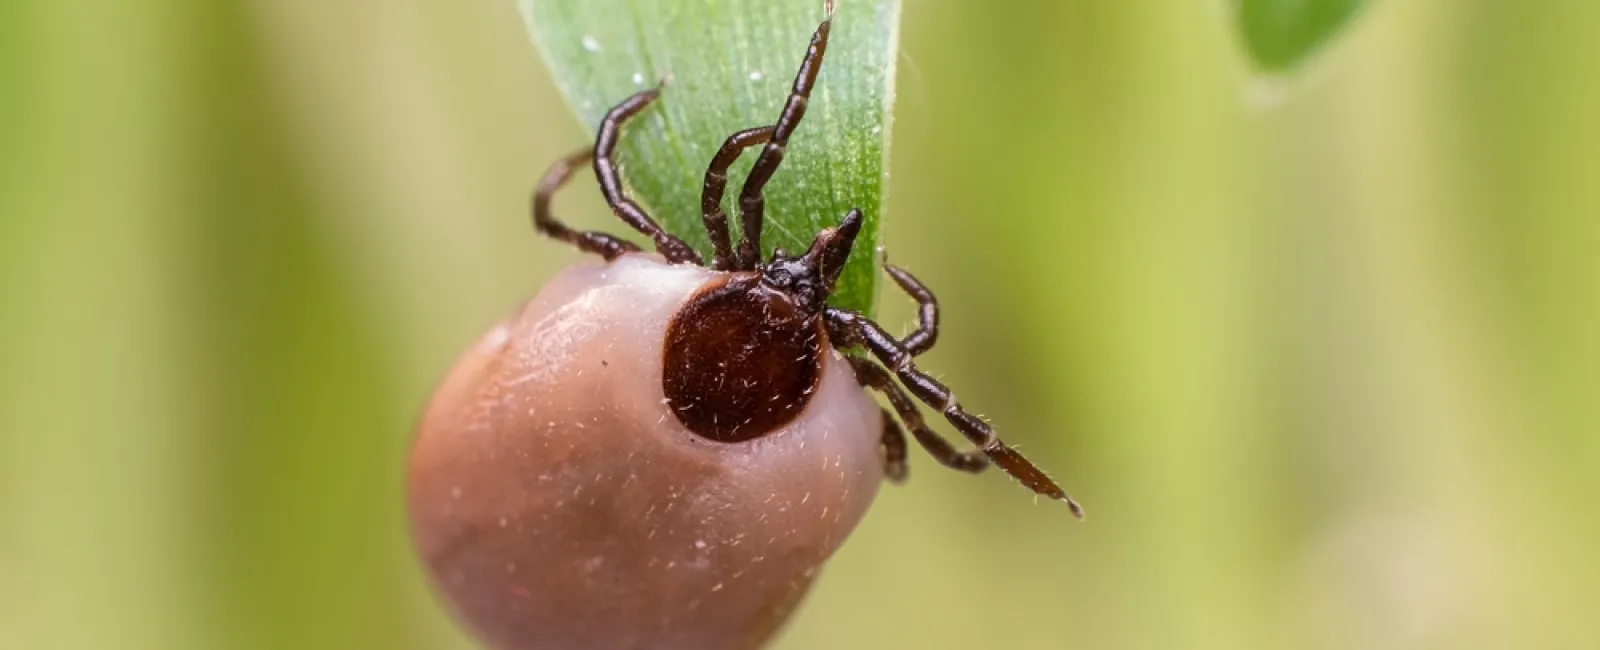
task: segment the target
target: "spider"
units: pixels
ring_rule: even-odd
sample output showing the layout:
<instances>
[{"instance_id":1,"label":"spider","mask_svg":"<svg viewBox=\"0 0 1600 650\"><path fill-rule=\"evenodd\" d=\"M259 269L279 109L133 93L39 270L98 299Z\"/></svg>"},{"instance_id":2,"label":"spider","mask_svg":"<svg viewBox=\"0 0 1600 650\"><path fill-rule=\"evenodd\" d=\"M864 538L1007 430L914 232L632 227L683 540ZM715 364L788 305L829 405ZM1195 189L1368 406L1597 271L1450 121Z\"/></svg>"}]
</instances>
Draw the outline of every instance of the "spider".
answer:
<instances>
[{"instance_id":1,"label":"spider","mask_svg":"<svg viewBox=\"0 0 1600 650\"><path fill-rule=\"evenodd\" d=\"M607 233L574 230L556 219L551 210L552 197L586 162L592 166L605 200L616 217L648 238L668 264L699 266L714 272L715 278L687 301L673 318L665 334L662 390L677 419L692 432L714 441L733 443L759 438L795 418L810 402L829 348L864 348L876 361L860 356L846 357L860 386L883 394L906 429L941 465L973 474L993 463L1039 495L1064 502L1081 519L1084 510L1041 470L997 437L988 423L964 409L949 388L917 368L914 358L932 348L939 335L939 305L933 293L906 270L886 263L885 271L919 306L918 328L901 340L864 315L827 304L863 221L860 209L850 209L837 226L820 230L806 252L795 256L779 248L767 259L761 257L766 186L784 161L786 146L801 124L827 49L833 14L832 0L825 7L827 16L814 31L786 101L774 124L741 130L728 136L711 160L702 184L702 218L714 251L709 263L680 238L668 233L625 191L614 154L625 124L659 98L665 82L634 94L610 109L601 122L594 146L557 161L539 183L533 197L533 223L538 232L610 261L641 252L635 244ZM762 147L737 199L742 232L736 247L732 241L723 202L730 167L748 148ZM887 409L882 408L884 475L897 484L907 477L905 434ZM935 409L977 449L961 452L929 427L912 397Z\"/></svg>"}]
</instances>

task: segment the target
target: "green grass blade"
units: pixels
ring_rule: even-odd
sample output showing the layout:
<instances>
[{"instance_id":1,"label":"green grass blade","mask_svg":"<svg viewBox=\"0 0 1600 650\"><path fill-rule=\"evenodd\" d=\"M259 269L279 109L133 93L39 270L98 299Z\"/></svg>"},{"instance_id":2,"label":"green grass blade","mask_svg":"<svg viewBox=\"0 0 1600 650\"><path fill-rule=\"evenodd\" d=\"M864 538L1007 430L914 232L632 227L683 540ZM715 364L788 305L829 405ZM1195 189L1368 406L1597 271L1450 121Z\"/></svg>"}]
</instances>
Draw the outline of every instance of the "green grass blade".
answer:
<instances>
[{"instance_id":1,"label":"green grass blade","mask_svg":"<svg viewBox=\"0 0 1600 650\"><path fill-rule=\"evenodd\" d=\"M823 0L518 0L532 35L563 95L591 134L608 107L664 77L672 79L659 101L628 125L618 155L632 193L668 231L683 238L709 259L710 245L701 222L699 196L705 167L728 133L776 121L812 32L824 17ZM876 298L878 229L885 201L900 0L843 0L838 4L826 59L806 117L791 139L784 164L768 186L764 249L804 250L819 229L833 225L853 206L862 209L866 221L831 303L871 313ZM726 205L731 208L755 153L750 150L732 171ZM730 223L737 241L737 215L730 209Z\"/></svg>"},{"instance_id":2,"label":"green grass blade","mask_svg":"<svg viewBox=\"0 0 1600 650\"><path fill-rule=\"evenodd\" d=\"M1269 71L1282 72L1292 69L1330 40L1359 10L1363 0L1240 0L1237 19L1247 51L1256 64Z\"/></svg>"}]
</instances>

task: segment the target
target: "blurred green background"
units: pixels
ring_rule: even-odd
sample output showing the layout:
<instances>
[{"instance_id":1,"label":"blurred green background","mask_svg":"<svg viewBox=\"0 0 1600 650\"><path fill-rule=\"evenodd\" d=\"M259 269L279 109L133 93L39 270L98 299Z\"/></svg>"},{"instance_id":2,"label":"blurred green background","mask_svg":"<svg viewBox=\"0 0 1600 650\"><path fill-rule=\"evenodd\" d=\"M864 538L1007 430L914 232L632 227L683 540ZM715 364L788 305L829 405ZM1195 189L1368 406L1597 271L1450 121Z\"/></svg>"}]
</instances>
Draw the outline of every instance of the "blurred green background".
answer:
<instances>
[{"instance_id":1,"label":"blurred green background","mask_svg":"<svg viewBox=\"0 0 1600 650\"><path fill-rule=\"evenodd\" d=\"M1223 2L907 3L886 246L940 293L946 308L943 342L925 361L1089 506L1084 526L997 475L956 476L916 454L911 484L886 491L779 644L781 648L1600 648L1600 109L1600 3L1427 0L1376 2L1299 75L1269 80L1250 72ZM448 362L492 321L576 255L533 236L525 220L525 194L547 163L585 140L548 80L511 1L140 0L106 3L26 1L0 3L0 647L11 649L441 649L470 647L430 601L404 537L399 478L415 412ZM606 223L597 199L563 202L582 224ZM908 324L910 306L889 299L883 320Z\"/></svg>"}]
</instances>

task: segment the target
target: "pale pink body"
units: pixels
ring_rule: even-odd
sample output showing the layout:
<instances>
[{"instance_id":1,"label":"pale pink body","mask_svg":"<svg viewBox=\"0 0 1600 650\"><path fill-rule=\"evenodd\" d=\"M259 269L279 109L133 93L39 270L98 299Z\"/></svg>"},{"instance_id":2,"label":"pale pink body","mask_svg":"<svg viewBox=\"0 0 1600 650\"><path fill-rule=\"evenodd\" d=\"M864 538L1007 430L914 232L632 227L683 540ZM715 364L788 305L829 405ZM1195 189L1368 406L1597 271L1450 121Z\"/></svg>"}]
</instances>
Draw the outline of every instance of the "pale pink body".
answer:
<instances>
[{"instance_id":1,"label":"pale pink body","mask_svg":"<svg viewBox=\"0 0 1600 650\"><path fill-rule=\"evenodd\" d=\"M409 502L416 544L443 598L461 621L494 650L632 648L712 650L756 648L774 633L802 597L821 564L837 549L871 504L882 478L880 407L858 386L848 365L832 349L824 350L823 374L810 403L795 420L766 436L734 445L706 440L683 427L662 400L662 344L668 323L682 304L717 275L700 267L665 264L653 255L629 254L609 263L588 260L562 272L516 314L494 328L456 363L423 415L408 472Z\"/></svg>"}]
</instances>

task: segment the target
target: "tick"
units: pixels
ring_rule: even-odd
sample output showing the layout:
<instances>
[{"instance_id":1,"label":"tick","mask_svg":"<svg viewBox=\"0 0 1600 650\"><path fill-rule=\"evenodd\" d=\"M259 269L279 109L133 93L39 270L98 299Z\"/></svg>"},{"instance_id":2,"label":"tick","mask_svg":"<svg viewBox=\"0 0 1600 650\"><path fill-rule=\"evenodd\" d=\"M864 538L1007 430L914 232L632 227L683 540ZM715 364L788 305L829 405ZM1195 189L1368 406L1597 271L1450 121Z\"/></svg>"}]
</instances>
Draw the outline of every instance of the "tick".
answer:
<instances>
[{"instance_id":1,"label":"tick","mask_svg":"<svg viewBox=\"0 0 1600 650\"><path fill-rule=\"evenodd\" d=\"M770 637L802 598L820 567L859 521L884 478L897 482L907 478L905 429L942 465L970 473L995 464L1038 494L1065 502L1080 518L1083 512L1060 487L961 406L949 389L917 368L913 359L935 345L940 309L932 293L906 270L886 265L887 274L920 305L916 331L900 340L860 313L827 305L863 222L859 209L817 234L806 252L762 257L763 194L803 118L826 52L833 13L829 2L775 124L735 132L717 149L703 178L702 217L714 251L709 261L657 224L625 191L614 153L626 122L660 97L661 86L636 93L611 109L601 122L594 147L556 162L532 196L536 231L598 257L566 269L456 361L423 413L406 475L413 537L437 588L461 620L493 648L756 648ZM591 166L611 212L652 242L654 253L610 234L574 230L556 219L550 207L556 191L584 166ZM722 204L730 166L749 148L761 149L737 199L742 235L735 245ZM961 451L928 426L917 401L935 409L975 447ZM875 403L868 390L884 394L893 412Z\"/></svg>"},{"instance_id":2,"label":"tick","mask_svg":"<svg viewBox=\"0 0 1600 650\"><path fill-rule=\"evenodd\" d=\"M883 393L907 430L939 463L956 470L975 473L994 463L1036 494L1064 502L1081 519L1084 510L1052 479L996 436L991 426L963 408L950 389L915 366L914 358L934 347L939 333L939 305L933 293L906 270L886 263L885 271L919 306L919 328L900 340L863 314L827 305L863 221L860 209L851 209L837 226L819 231L808 250L796 256L778 248L768 260L761 257L766 186L784 161L787 144L803 120L828 45L833 7L829 0L826 18L813 34L790 93L775 123L730 134L713 157L704 176L701 202L703 223L713 246L712 260L706 261L681 239L667 232L626 193L614 155L624 124L660 97L661 86L636 93L612 108L603 118L594 147L555 163L538 186L533 200L533 221L538 232L610 262L640 252L636 245L606 233L574 231L551 214L551 198L584 163L591 164L605 199L615 216L650 239L665 264L699 266L712 271L711 279L674 314L664 339L662 392L674 415L688 429L711 440L733 444L758 438L790 421L811 404L822 366L832 350L860 346L875 358L846 357L860 386ZM722 205L730 167L745 149L762 147L738 197L741 236L735 247ZM904 431L885 410L881 444L886 451L885 475L896 483L907 477ZM938 412L977 449L961 452L928 426L912 396Z\"/></svg>"}]
</instances>

